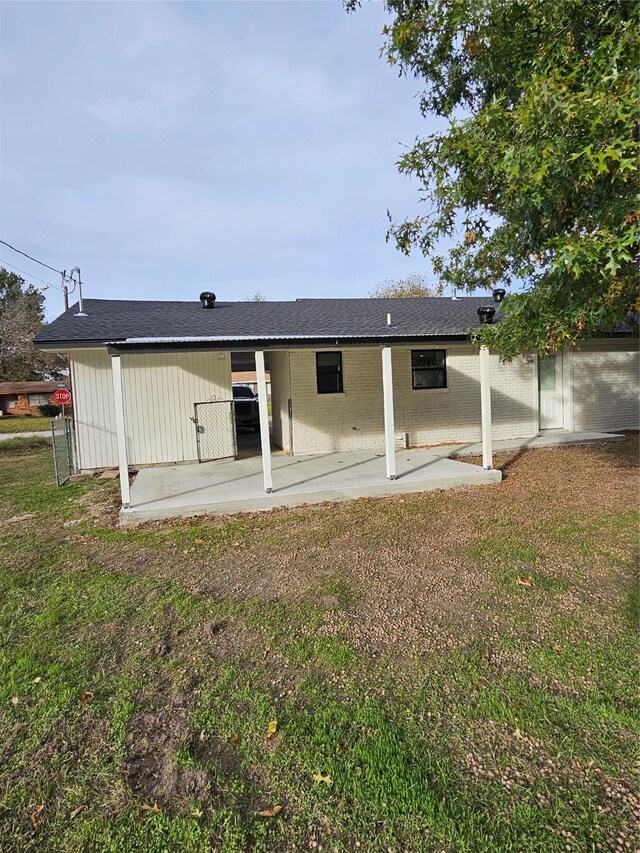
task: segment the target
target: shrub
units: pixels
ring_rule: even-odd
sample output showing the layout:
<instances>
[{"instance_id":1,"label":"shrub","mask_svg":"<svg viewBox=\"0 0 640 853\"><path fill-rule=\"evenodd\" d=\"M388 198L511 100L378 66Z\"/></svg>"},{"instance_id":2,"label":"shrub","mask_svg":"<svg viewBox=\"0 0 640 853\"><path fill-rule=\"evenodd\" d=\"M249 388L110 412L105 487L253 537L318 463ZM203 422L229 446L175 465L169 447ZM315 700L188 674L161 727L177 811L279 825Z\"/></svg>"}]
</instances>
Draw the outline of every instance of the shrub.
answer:
<instances>
[{"instance_id":1,"label":"shrub","mask_svg":"<svg viewBox=\"0 0 640 853\"><path fill-rule=\"evenodd\" d=\"M41 415L45 417L49 417L54 418L59 414L61 410L60 406L53 404L44 404L39 407Z\"/></svg>"}]
</instances>

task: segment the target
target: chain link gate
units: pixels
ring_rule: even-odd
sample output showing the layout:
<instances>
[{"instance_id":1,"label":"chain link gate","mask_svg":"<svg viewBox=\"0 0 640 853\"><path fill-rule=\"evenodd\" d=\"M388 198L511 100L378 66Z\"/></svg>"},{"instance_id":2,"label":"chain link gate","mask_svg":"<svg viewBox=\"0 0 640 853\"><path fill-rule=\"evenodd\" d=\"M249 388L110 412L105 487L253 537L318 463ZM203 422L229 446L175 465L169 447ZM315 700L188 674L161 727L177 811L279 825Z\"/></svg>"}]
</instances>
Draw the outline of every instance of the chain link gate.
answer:
<instances>
[{"instance_id":1,"label":"chain link gate","mask_svg":"<svg viewBox=\"0 0 640 853\"><path fill-rule=\"evenodd\" d=\"M237 456L237 447L234 404L233 400L224 400L194 403L194 416L191 420L195 423L198 461L202 462L209 461Z\"/></svg>"},{"instance_id":2,"label":"chain link gate","mask_svg":"<svg viewBox=\"0 0 640 853\"><path fill-rule=\"evenodd\" d=\"M75 472L74 459L74 440L72 422L71 417L62 417L51 420L53 459L56 484L60 486L67 482Z\"/></svg>"}]
</instances>

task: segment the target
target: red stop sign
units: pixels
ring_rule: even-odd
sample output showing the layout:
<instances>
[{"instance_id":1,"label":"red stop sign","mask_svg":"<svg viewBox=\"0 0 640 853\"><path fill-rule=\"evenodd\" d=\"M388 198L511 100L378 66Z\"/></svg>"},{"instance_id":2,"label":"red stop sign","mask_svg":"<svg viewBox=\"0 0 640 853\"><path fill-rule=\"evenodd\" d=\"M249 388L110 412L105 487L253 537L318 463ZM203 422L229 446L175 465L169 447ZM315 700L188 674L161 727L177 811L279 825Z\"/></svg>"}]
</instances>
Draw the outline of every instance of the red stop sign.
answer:
<instances>
[{"instance_id":1,"label":"red stop sign","mask_svg":"<svg viewBox=\"0 0 640 853\"><path fill-rule=\"evenodd\" d=\"M65 388L60 388L53 394L53 398L56 404L61 405L68 405L71 401L71 394L69 390Z\"/></svg>"}]
</instances>

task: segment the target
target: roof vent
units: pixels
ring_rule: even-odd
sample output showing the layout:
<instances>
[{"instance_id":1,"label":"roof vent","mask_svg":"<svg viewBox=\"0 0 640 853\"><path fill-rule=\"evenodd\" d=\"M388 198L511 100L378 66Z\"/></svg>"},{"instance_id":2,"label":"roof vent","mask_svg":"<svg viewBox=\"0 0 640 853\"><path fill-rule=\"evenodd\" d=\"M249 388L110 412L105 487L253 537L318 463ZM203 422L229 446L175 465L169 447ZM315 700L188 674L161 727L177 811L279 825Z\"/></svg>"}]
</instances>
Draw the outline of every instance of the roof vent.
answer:
<instances>
[{"instance_id":1,"label":"roof vent","mask_svg":"<svg viewBox=\"0 0 640 853\"><path fill-rule=\"evenodd\" d=\"M482 306L477 308L477 313L481 324L491 324L494 316L497 310L492 306Z\"/></svg>"},{"instance_id":2,"label":"roof vent","mask_svg":"<svg viewBox=\"0 0 640 853\"><path fill-rule=\"evenodd\" d=\"M492 293L493 297L494 303L498 304L502 302L506 295L506 290L502 288L495 288Z\"/></svg>"},{"instance_id":3,"label":"roof vent","mask_svg":"<svg viewBox=\"0 0 640 853\"><path fill-rule=\"evenodd\" d=\"M201 302L203 309L212 309L215 307L216 295L211 292L202 292L199 298Z\"/></svg>"}]
</instances>

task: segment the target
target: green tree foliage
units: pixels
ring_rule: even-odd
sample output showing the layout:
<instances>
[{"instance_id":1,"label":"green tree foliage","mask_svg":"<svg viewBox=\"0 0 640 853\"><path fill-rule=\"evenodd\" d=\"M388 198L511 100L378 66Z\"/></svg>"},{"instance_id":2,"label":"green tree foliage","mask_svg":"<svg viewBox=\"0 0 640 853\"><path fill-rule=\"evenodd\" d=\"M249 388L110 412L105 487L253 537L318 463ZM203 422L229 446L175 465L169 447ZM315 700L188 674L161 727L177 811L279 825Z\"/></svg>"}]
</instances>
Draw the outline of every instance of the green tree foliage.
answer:
<instances>
[{"instance_id":1,"label":"green tree foliage","mask_svg":"<svg viewBox=\"0 0 640 853\"><path fill-rule=\"evenodd\" d=\"M16 274L0 267L0 381L24 381L51 378L60 378L64 373L67 360L58 355L43 353L33 347L33 338L42 327L44 318L44 295L32 285L26 285L24 279Z\"/></svg>"},{"instance_id":2,"label":"green tree foliage","mask_svg":"<svg viewBox=\"0 0 640 853\"><path fill-rule=\"evenodd\" d=\"M399 162L400 172L418 178L422 202L428 208L424 215L391 224L389 236L405 254L416 248L429 258L442 281L460 290L509 286L522 291L506 297L504 321L481 331L481 338L507 358L533 350L543 354L627 322L638 306L638 253L640 229L638 194L638 63L640 36L634 0L385 0L393 22L385 28L387 61L426 83L420 102L423 116L436 115L447 120L446 129L418 139Z\"/></svg>"},{"instance_id":3,"label":"green tree foliage","mask_svg":"<svg viewBox=\"0 0 640 853\"><path fill-rule=\"evenodd\" d=\"M442 291L442 286L432 287L427 284L425 277L419 274L411 274L405 278L398 280L386 279L367 295L371 297L375 297L379 298L384 297L401 298L422 297L430 297L441 295Z\"/></svg>"}]
</instances>

